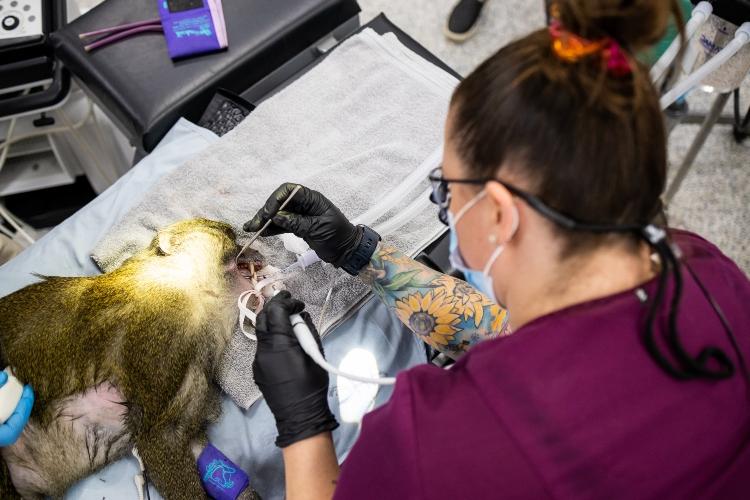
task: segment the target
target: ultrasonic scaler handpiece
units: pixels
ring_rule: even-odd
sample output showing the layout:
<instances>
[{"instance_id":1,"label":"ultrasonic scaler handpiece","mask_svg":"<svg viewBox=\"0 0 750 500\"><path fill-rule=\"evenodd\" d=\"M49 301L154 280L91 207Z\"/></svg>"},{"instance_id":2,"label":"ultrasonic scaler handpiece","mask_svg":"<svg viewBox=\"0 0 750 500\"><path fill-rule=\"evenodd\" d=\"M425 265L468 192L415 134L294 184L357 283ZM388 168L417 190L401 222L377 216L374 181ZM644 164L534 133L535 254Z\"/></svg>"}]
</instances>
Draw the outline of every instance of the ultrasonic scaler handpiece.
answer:
<instances>
[{"instance_id":1,"label":"ultrasonic scaler handpiece","mask_svg":"<svg viewBox=\"0 0 750 500\"><path fill-rule=\"evenodd\" d=\"M396 381L395 377L374 378L343 372L326 361L317 344L314 335L301 315L297 314L291 314L290 319L294 333L303 351L317 364L325 370L332 374L346 378L357 382L384 385L393 385Z\"/></svg>"}]
</instances>

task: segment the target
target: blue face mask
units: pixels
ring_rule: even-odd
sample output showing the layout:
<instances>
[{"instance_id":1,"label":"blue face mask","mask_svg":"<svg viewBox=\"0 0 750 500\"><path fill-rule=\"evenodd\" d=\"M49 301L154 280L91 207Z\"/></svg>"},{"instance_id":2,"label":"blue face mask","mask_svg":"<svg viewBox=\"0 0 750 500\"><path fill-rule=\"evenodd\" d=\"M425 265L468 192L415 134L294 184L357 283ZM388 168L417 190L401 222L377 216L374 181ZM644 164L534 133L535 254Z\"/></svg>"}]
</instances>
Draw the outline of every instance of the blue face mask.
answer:
<instances>
[{"instance_id":1,"label":"blue face mask","mask_svg":"<svg viewBox=\"0 0 750 500\"><path fill-rule=\"evenodd\" d=\"M448 212L448 222L450 230L450 240L449 244L451 265L464 274L467 283L497 303L497 299L495 295L493 279L490 273L492 267L504 249L504 245L498 245L490 257L482 270L476 270L471 268L467 265L460 252L456 229L456 225L463 216L485 196L485 192L481 191L471 200L459 210L458 214L454 217L452 213ZM513 233L517 230L518 224L518 214L516 211Z\"/></svg>"}]
</instances>

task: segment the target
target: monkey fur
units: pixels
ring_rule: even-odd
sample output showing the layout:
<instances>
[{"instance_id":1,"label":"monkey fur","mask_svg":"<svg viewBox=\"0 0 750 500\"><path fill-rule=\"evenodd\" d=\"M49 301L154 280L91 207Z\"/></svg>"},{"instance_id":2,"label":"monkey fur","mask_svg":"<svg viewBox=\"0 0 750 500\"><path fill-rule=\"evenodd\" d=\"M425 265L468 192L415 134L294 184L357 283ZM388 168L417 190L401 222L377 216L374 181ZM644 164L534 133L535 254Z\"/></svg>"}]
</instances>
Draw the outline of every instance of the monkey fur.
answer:
<instances>
[{"instance_id":1,"label":"monkey fur","mask_svg":"<svg viewBox=\"0 0 750 500\"><path fill-rule=\"evenodd\" d=\"M215 381L219 361L232 333L237 316L236 301L238 290L245 285L233 261L239 250L234 232L227 224L196 218L174 224L157 233L151 244L110 273L89 277L47 277L0 300L0 363L11 366L19 380L32 386L37 396L29 423L17 443L2 450L0 469L0 499L59 497L76 482L130 453L135 445L154 485L166 499L207 499L197 470L196 457L207 442L206 427L219 417L221 400Z\"/></svg>"}]
</instances>

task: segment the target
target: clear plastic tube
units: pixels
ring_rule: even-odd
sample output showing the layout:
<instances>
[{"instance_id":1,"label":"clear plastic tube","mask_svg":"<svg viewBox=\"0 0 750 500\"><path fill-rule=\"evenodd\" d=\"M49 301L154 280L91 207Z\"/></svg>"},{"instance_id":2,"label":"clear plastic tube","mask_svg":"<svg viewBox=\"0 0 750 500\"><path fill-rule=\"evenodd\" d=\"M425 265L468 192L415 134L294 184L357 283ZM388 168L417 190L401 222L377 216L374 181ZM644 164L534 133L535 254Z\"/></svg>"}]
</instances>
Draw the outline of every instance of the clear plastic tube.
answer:
<instances>
[{"instance_id":1,"label":"clear plastic tube","mask_svg":"<svg viewBox=\"0 0 750 500\"><path fill-rule=\"evenodd\" d=\"M400 200L401 200L422 183L432 170L441 164L442 158L443 146L441 145L416 169L396 188L387 194L375 205L359 216L352 220L352 224L362 224L371 226L380 218L397 205Z\"/></svg>"},{"instance_id":2,"label":"clear plastic tube","mask_svg":"<svg viewBox=\"0 0 750 500\"><path fill-rule=\"evenodd\" d=\"M417 197L413 202L400 212L393 217L378 225L373 229L381 235L391 234L415 218L419 212L430 203L429 198L431 192L431 188L429 188Z\"/></svg>"}]
</instances>

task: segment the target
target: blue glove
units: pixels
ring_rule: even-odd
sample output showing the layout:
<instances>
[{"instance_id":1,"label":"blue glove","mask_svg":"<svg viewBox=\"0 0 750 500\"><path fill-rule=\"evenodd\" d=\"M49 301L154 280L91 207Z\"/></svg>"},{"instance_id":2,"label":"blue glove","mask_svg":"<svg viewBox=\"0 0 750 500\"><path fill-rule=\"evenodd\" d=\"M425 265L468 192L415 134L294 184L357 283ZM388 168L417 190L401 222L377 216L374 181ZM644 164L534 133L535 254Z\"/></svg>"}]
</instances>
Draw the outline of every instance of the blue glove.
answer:
<instances>
[{"instance_id":1,"label":"blue glove","mask_svg":"<svg viewBox=\"0 0 750 500\"><path fill-rule=\"evenodd\" d=\"M30 386L26 385L23 390L22 395L15 410L4 424L0 425L0 447L10 446L16 441L23 431L24 427L28 421L30 416L34 401L34 392ZM8 379L8 375L4 371L0 371L0 387L4 386Z\"/></svg>"}]
</instances>

